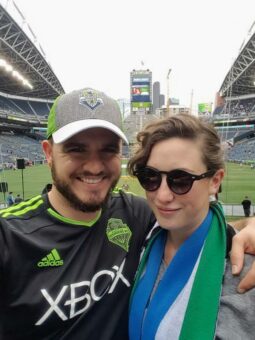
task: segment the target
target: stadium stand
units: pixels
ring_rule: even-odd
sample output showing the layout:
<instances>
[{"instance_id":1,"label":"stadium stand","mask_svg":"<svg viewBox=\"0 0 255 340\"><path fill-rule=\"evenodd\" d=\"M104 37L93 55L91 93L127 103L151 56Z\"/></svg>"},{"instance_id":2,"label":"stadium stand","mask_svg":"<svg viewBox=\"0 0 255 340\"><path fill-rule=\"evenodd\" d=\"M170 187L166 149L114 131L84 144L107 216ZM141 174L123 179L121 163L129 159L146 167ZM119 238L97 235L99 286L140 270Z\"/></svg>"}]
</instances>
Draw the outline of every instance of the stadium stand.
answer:
<instances>
[{"instance_id":1,"label":"stadium stand","mask_svg":"<svg viewBox=\"0 0 255 340\"><path fill-rule=\"evenodd\" d=\"M233 144L243 139L248 138L252 138L255 130L250 127L242 126L227 126L229 125L221 127L216 127L216 129L222 141L226 141L230 140L234 143Z\"/></svg>"},{"instance_id":2,"label":"stadium stand","mask_svg":"<svg viewBox=\"0 0 255 340\"><path fill-rule=\"evenodd\" d=\"M236 162L241 163L239 162L251 163L255 162L255 139L250 141L246 140L245 140L235 145L227 151L227 160Z\"/></svg>"},{"instance_id":3,"label":"stadium stand","mask_svg":"<svg viewBox=\"0 0 255 340\"><path fill-rule=\"evenodd\" d=\"M39 142L28 137L24 135L19 135L17 134L13 135L10 133L0 135L1 158L1 162L3 165L3 167L8 167L11 165L15 166L17 158L24 158L28 163L32 164L42 163L44 159L44 156L41 151L41 146Z\"/></svg>"},{"instance_id":4,"label":"stadium stand","mask_svg":"<svg viewBox=\"0 0 255 340\"><path fill-rule=\"evenodd\" d=\"M216 107L213 113L214 118L219 118L217 117L221 118L221 114L223 114L224 106L225 105L220 105L222 106L218 106L217 109Z\"/></svg>"},{"instance_id":5,"label":"stadium stand","mask_svg":"<svg viewBox=\"0 0 255 340\"><path fill-rule=\"evenodd\" d=\"M48 114L54 100L49 100L45 101L42 99L38 101L33 100L25 98L20 98L13 96L14 97L7 96L9 97L0 94L0 112L7 115L10 114L14 114L18 116L24 117L29 119L30 118L35 119L40 122L47 119Z\"/></svg>"},{"instance_id":6,"label":"stadium stand","mask_svg":"<svg viewBox=\"0 0 255 340\"><path fill-rule=\"evenodd\" d=\"M230 119L235 118L241 120L244 118L255 118L255 98L235 99L228 99L224 105L216 108L213 113L214 120L219 120L223 118L228 118Z\"/></svg>"},{"instance_id":7,"label":"stadium stand","mask_svg":"<svg viewBox=\"0 0 255 340\"><path fill-rule=\"evenodd\" d=\"M124 127L125 133L127 137L131 144L135 142L136 141L136 137L137 131L140 131L142 127L143 126L147 124L148 122L157 118L159 117L153 114L147 114L142 116L135 114L131 114L125 118L124 123Z\"/></svg>"},{"instance_id":8,"label":"stadium stand","mask_svg":"<svg viewBox=\"0 0 255 340\"><path fill-rule=\"evenodd\" d=\"M241 163L255 164L255 84L254 80L255 66L255 26L253 23L235 61L225 77L223 82L216 97L215 108L213 114L213 122L223 142L227 140L229 147L226 158L230 161Z\"/></svg>"},{"instance_id":9,"label":"stadium stand","mask_svg":"<svg viewBox=\"0 0 255 340\"><path fill-rule=\"evenodd\" d=\"M0 150L2 167L14 167L16 163L16 158L24 158L26 162L30 164L43 162L44 158L41 149L40 141L43 137L42 130L46 128L48 114L55 98L65 92L62 86L46 59L45 54L31 28L26 22L25 17L17 6L10 0L4 8L0 2L0 44L1 48L0 59Z\"/></svg>"},{"instance_id":10,"label":"stadium stand","mask_svg":"<svg viewBox=\"0 0 255 340\"><path fill-rule=\"evenodd\" d=\"M254 24L252 24L247 36L243 43L238 55L235 60L224 79L216 98L215 107L213 114L214 120L226 118L230 119L234 118L240 121L246 120L247 121L255 119L255 85L254 81L255 65L255 33Z\"/></svg>"}]
</instances>

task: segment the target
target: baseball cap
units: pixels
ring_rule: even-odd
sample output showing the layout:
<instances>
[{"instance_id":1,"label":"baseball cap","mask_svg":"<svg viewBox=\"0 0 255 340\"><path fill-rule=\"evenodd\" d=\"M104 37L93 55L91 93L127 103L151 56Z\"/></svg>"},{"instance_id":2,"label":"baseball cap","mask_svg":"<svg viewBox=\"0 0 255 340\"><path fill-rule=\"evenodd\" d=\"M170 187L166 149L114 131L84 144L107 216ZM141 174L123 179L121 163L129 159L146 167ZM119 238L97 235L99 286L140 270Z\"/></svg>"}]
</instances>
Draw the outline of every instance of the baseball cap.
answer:
<instances>
[{"instance_id":1,"label":"baseball cap","mask_svg":"<svg viewBox=\"0 0 255 340\"><path fill-rule=\"evenodd\" d=\"M104 93L91 88L83 88L85 89L78 90L59 96L54 102L49 114L48 121L47 138L53 137L53 142L57 144L63 142L80 132L92 128L104 128L111 131L117 135L128 145L128 139L122 131L122 119L120 109L117 101L109 97Z\"/></svg>"}]
</instances>

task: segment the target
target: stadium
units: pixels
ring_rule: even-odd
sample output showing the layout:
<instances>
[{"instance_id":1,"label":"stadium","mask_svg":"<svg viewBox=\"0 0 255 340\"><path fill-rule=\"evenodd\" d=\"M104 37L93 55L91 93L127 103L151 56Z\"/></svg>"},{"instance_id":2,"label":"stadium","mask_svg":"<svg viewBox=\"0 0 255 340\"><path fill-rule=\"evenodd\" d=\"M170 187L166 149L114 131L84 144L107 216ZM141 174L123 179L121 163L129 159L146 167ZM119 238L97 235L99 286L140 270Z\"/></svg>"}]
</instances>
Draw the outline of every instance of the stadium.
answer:
<instances>
[{"instance_id":1,"label":"stadium","mask_svg":"<svg viewBox=\"0 0 255 340\"><path fill-rule=\"evenodd\" d=\"M255 165L255 81L254 77L255 65L255 37L254 26L254 22L249 31L247 39L243 43L240 49L239 54L226 76L216 97L216 107L213 113L213 122L222 138L232 147L229 151L228 156L228 160L235 162L240 162Z\"/></svg>"},{"instance_id":2,"label":"stadium","mask_svg":"<svg viewBox=\"0 0 255 340\"><path fill-rule=\"evenodd\" d=\"M50 181L50 177L41 148L40 141L44 138L47 124L47 116L55 98L65 92L57 76L47 61L44 51L36 39L31 27L27 24L26 30L20 25L11 13L0 4L0 153L1 157L0 168L1 172L0 199L4 205L5 199L5 193L11 190L16 194L22 193L24 199L40 193L41 189ZM226 158L229 170L220 198L225 203L229 203L231 208L228 215L243 215L239 208L242 198L247 194L255 203L255 81L254 77L255 67L255 33L252 25L247 38L243 44L236 59L226 75L216 96L215 109L209 118L215 125L223 141L227 146ZM143 196L143 192L134 179L129 179L129 188ZM24 18L19 8L12 2L14 9L24 23ZM126 132L131 129L129 119L127 119ZM128 179L123 176L120 185L126 184ZM140 128L138 123L135 128ZM255 213L253 205L252 212Z\"/></svg>"}]
</instances>

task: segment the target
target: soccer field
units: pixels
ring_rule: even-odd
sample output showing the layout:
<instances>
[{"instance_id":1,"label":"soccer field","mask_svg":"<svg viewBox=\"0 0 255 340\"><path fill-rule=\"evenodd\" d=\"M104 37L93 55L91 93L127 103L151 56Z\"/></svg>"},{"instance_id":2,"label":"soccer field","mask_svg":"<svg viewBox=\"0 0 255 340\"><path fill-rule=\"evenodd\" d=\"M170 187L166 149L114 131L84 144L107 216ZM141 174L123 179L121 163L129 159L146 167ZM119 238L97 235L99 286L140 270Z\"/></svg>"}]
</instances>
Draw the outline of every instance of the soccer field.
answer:
<instances>
[{"instance_id":1,"label":"soccer field","mask_svg":"<svg viewBox=\"0 0 255 340\"><path fill-rule=\"evenodd\" d=\"M9 170L1 171L0 175L1 177L1 182L8 182L8 190L13 192L14 198L18 193L23 197L23 188L22 181L24 184L24 198L27 199L32 197L41 193L42 189L44 188L47 183L51 183L51 175L49 169L47 165L37 165L39 166L26 167L23 171L23 182L22 179L22 170ZM4 203L4 194L0 192L0 201Z\"/></svg>"},{"instance_id":2,"label":"soccer field","mask_svg":"<svg viewBox=\"0 0 255 340\"><path fill-rule=\"evenodd\" d=\"M245 195L249 196L253 203L255 202L255 169L251 169L250 167L245 165L241 166L237 164L229 163L226 166L226 176L222 188L222 192L218 198L224 203L240 204ZM24 195L25 199L31 198L35 195L40 194L45 185L51 182L51 177L49 169L47 165L37 165L39 166L26 167L23 171ZM22 170L5 170L0 173L1 179L0 177L1 182L8 182L8 190L13 192L15 197L18 193L23 197L22 176ZM122 176L118 185L120 187L124 184L128 184L130 191L138 195L144 196L144 191L140 186L137 180L126 175L126 171L124 167L122 170ZM0 202L4 202L4 194L0 192Z\"/></svg>"},{"instance_id":3,"label":"soccer field","mask_svg":"<svg viewBox=\"0 0 255 340\"><path fill-rule=\"evenodd\" d=\"M222 192L219 196L220 200L225 203L234 203L240 204L244 197L248 195L254 205L255 203L255 169L251 169L249 165L244 165L240 166L239 164L228 163L226 166L226 174L224 182L223 180Z\"/></svg>"}]
</instances>

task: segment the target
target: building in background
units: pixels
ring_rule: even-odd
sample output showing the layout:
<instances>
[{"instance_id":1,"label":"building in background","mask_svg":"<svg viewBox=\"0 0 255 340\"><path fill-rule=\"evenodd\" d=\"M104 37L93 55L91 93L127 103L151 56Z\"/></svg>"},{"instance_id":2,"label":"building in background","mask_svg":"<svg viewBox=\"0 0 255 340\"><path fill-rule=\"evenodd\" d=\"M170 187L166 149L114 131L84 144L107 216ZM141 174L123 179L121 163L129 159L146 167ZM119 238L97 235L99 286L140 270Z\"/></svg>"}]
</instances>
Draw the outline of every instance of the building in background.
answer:
<instances>
[{"instance_id":1,"label":"building in background","mask_svg":"<svg viewBox=\"0 0 255 340\"><path fill-rule=\"evenodd\" d=\"M159 110L160 106L160 83L157 81L153 83L153 108L152 110L154 114L158 108Z\"/></svg>"},{"instance_id":2,"label":"building in background","mask_svg":"<svg viewBox=\"0 0 255 340\"><path fill-rule=\"evenodd\" d=\"M191 114L190 109L191 108L186 106L180 105L171 105L170 108L170 115L174 115L183 113L187 114Z\"/></svg>"},{"instance_id":3,"label":"building in background","mask_svg":"<svg viewBox=\"0 0 255 340\"><path fill-rule=\"evenodd\" d=\"M161 94L160 95L160 107L162 107L164 105L165 101L165 95Z\"/></svg>"},{"instance_id":4,"label":"building in background","mask_svg":"<svg viewBox=\"0 0 255 340\"><path fill-rule=\"evenodd\" d=\"M157 81L153 83L153 99L152 112L155 114L159 108L160 109L165 103L165 97L164 95L160 93L160 82Z\"/></svg>"},{"instance_id":5,"label":"building in background","mask_svg":"<svg viewBox=\"0 0 255 340\"><path fill-rule=\"evenodd\" d=\"M180 105L175 105L171 104L169 107L169 113L166 106L160 108L155 111L156 115L160 117L167 117L173 115L179 114L181 113L190 114L190 108L186 106ZM170 101L171 103L171 100Z\"/></svg>"}]
</instances>

